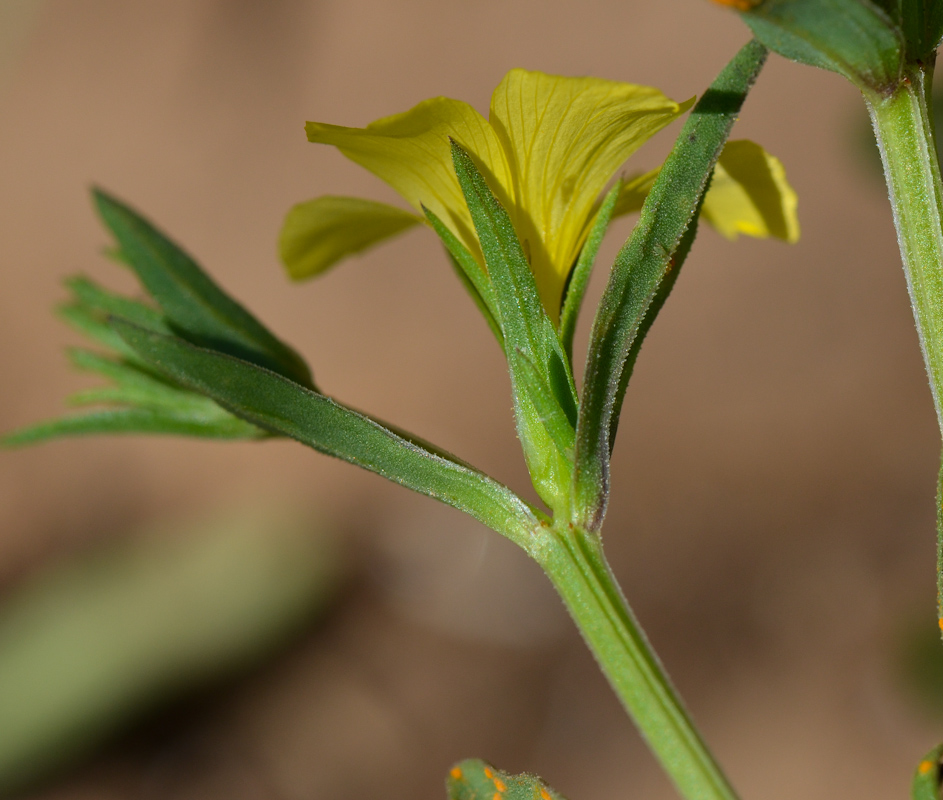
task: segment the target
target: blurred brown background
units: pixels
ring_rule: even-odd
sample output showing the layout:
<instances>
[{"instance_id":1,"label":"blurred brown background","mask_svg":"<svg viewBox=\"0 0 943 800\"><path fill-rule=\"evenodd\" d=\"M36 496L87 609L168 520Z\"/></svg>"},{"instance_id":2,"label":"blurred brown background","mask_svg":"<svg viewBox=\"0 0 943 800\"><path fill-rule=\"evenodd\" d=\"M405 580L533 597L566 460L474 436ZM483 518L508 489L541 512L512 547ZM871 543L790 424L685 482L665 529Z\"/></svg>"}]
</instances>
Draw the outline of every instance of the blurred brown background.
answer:
<instances>
[{"instance_id":1,"label":"blurred brown background","mask_svg":"<svg viewBox=\"0 0 943 800\"><path fill-rule=\"evenodd\" d=\"M733 135L754 138L781 157L800 196L801 243L729 242L706 230L643 352L626 404L615 466L606 546L621 582L702 729L745 798L902 798L920 754L943 738L943 723L909 691L898 664L909 631L934 629L934 496L939 442L884 193L855 150L860 100L840 78L771 58ZM290 286L276 260L273 242L289 205L325 192L393 199L387 187L334 152L305 142L305 119L359 126L437 94L463 98L485 111L491 90L512 66L654 84L678 100L700 92L748 36L737 17L703 0L649 2L293 0L0 2L0 244L0 430L59 414L65 394L89 383L64 364L62 345L79 341L49 313L64 297L60 279L81 270L118 289L132 284L98 253L107 240L90 209L87 190L94 182L132 203L189 248L222 284L308 357L324 390L439 443L526 492L500 353L428 232L414 232L307 285ZM514 548L457 513L291 443L218 444L143 437L66 441L0 455L0 590L46 561L158 519L181 518L248 499L307 509L348 536L360 575L331 620L266 669L195 706L135 732L84 767L37 791L42 798L439 798L449 763L476 754L510 771L535 771L574 800L675 796L625 717L541 575ZM669 132L637 155L635 167L651 167L670 145ZM613 232L600 264L607 265L628 227Z\"/></svg>"}]
</instances>

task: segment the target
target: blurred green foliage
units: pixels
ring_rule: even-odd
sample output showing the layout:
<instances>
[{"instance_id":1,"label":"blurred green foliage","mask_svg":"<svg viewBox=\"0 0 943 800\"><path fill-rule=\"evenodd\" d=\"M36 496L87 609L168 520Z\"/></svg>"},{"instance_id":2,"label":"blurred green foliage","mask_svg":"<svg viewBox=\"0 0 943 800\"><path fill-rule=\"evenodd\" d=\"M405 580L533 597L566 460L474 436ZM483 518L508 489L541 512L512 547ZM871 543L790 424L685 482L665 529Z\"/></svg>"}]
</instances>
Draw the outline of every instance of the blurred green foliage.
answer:
<instances>
[{"instance_id":1,"label":"blurred green foliage","mask_svg":"<svg viewBox=\"0 0 943 800\"><path fill-rule=\"evenodd\" d=\"M234 513L203 526L157 529L49 567L9 592L0 605L0 793L5 797L83 756L145 711L183 692L232 675L260 661L325 607L338 586L342 571L337 548L329 537L284 514Z\"/></svg>"}]
</instances>

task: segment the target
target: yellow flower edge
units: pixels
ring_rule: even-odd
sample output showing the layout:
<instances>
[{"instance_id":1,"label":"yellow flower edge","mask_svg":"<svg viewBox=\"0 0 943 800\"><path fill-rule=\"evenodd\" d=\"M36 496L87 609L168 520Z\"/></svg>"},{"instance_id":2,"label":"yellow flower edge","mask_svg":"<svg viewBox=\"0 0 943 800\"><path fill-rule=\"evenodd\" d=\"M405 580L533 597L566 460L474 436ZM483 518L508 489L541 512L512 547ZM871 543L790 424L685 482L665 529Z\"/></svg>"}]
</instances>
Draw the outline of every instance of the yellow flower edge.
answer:
<instances>
[{"instance_id":1,"label":"yellow flower edge","mask_svg":"<svg viewBox=\"0 0 943 800\"><path fill-rule=\"evenodd\" d=\"M302 280L319 275L349 256L358 254L421 223L428 224L423 217L384 203L348 197L323 196L294 207L289 211L279 237L279 253L291 279ZM797 196L787 179L780 161L749 140L729 141L719 162L702 211L705 220L728 239L736 239L740 234L758 238L774 237L790 243L798 241L800 231L797 215ZM659 170L626 180L613 216L639 211ZM751 158L738 157L733 172L725 166L727 149L732 147L745 152L752 151ZM754 169L741 169L745 165Z\"/></svg>"},{"instance_id":2,"label":"yellow flower edge","mask_svg":"<svg viewBox=\"0 0 943 800\"><path fill-rule=\"evenodd\" d=\"M720 156L702 206L702 217L724 237L733 240L742 235L758 238L777 238L790 244L799 240L800 230L797 213L798 197L787 178L781 161L750 140L732 140L727 142ZM661 168L657 168L647 173L635 176L625 181L614 211L613 217L639 211Z\"/></svg>"},{"instance_id":3,"label":"yellow flower edge","mask_svg":"<svg viewBox=\"0 0 943 800\"><path fill-rule=\"evenodd\" d=\"M481 251L451 160L450 137L467 150L510 216L529 262L546 311L556 323L567 277L584 243L607 186L630 155L652 136L688 109L693 101L678 104L655 88L593 78L570 78L517 69L510 71L493 93L488 121L466 102L440 97L424 101L407 111L380 119L361 129L309 122L305 128L310 141L336 146L343 155L374 173L399 193L419 214L356 198L324 197L298 205L290 211L279 240L280 254L292 278L301 279L322 273L347 256L358 253L423 221L422 207L432 211L485 268ZM703 217L724 236L773 236L793 243L799 236L795 196L780 162L757 145L746 140L727 143L704 201ZM658 170L625 181L615 214L639 210Z\"/></svg>"}]
</instances>

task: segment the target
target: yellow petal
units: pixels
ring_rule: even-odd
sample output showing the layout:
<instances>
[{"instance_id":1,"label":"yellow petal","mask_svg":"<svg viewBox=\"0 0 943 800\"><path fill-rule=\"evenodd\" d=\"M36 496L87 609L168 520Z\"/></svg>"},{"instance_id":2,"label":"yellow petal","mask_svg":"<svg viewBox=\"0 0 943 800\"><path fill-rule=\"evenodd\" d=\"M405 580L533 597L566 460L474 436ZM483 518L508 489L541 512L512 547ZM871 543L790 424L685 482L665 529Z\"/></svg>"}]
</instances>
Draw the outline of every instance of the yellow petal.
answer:
<instances>
[{"instance_id":1,"label":"yellow petal","mask_svg":"<svg viewBox=\"0 0 943 800\"><path fill-rule=\"evenodd\" d=\"M758 145L748 140L728 141L716 165L712 181L703 203L702 216L726 238L733 239L742 234L760 238L773 237L792 243L798 240L797 196L787 179L781 162ZM626 180L614 210L613 217L639 211L661 168Z\"/></svg>"},{"instance_id":2,"label":"yellow petal","mask_svg":"<svg viewBox=\"0 0 943 800\"><path fill-rule=\"evenodd\" d=\"M510 185L505 157L496 136L486 120L473 108L464 102L440 97L422 102L409 111L378 120L361 129L310 122L305 126L309 141L334 145L347 157L380 177L418 210L424 205L436 214L481 262L480 250L470 217L453 167L449 139L453 138L469 152L502 201L502 187Z\"/></svg>"},{"instance_id":3,"label":"yellow petal","mask_svg":"<svg viewBox=\"0 0 943 800\"><path fill-rule=\"evenodd\" d=\"M735 239L740 234L758 237L772 236L793 243L799 239L799 226L797 216L797 195L787 180L781 162L750 140L728 142L718 161L709 190L704 200L702 214L721 234L730 239Z\"/></svg>"},{"instance_id":4,"label":"yellow petal","mask_svg":"<svg viewBox=\"0 0 943 800\"><path fill-rule=\"evenodd\" d=\"M490 120L506 152L514 180L511 195L512 206L508 209L530 261L545 306L554 318L559 308L563 285L588 231L595 206L604 187L625 160L651 136L681 114L690 104L679 105L654 88L591 78L568 78L516 69L507 74L492 96Z\"/></svg>"},{"instance_id":5,"label":"yellow petal","mask_svg":"<svg viewBox=\"0 0 943 800\"><path fill-rule=\"evenodd\" d=\"M350 197L324 196L294 206L287 215L279 237L279 254L291 278L299 280L322 273L347 256L360 252L423 221L414 214L382 203Z\"/></svg>"}]
</instances>

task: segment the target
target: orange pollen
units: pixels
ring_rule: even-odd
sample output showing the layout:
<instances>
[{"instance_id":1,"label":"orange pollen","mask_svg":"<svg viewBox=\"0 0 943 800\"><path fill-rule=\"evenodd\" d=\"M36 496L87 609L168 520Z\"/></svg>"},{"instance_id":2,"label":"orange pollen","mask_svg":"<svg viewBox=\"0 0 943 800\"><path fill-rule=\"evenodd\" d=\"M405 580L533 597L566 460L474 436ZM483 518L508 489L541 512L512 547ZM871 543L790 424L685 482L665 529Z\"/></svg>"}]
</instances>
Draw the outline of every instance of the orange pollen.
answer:
<instances>
[{"instance_id":1,"label":"orange pollen","mask_svg":"<svg viewBox=\"0 0 943 800\"><path fill-rule=\"evenodd\" d=\"M485 776L489 779L493 779L494 775L493 776L493 772L490 768L486 767L485 766L484 771Z\"/></svg>"},{"instance_id":2,"label":"orange pollen","mask_svg":"<svg viewBox=\"0 0 943 800\"><path fill-rule=\"evenodd\" d=\"M542 799L543 800L551 800L551 798L549 794L546 790L546 789L542 787L540 791L540 795Z\"/></svg>"},{"instance_id":3,"label":"orange pollen","mask_svg":"<svg viewBox=\"0 0 943 800\"><path fill-rule=\"evenodd\" d=\"M458 767L453 767L450 772L450 775L453 779L458 780L462 778L462 770Z\"/></svg>"},{"instance_id":4,"label":"orange pollen","mask_svg":"<svg viewBox=\"0 0 943 800\"><path fill-rule=\"evenodd\" d=\"M934 763L928 760L923 760L919 765L919 772L921 775L925 775L932 771L935 767Z\"/></svg>"},{"instance_id":5,"label":"orange pollen","mask_svg":"<svg viewBox=\"0 0 943 800\"><path fill-rule=\"evenodd\" d=\"M941 629L942 631L943 629L943 618L940 618L938 622Z\"/></svg>"},{"instance_id":6,"label":"orange pollen","mask_svg":"<svg viewBox=\"0 0 943 800\"><path fill-rule=\"evenodd\" d=\"M495 787L499 792L504 792L506 789L506 785L498 777L493 779Z\"/></svg>"}]
</instances>

